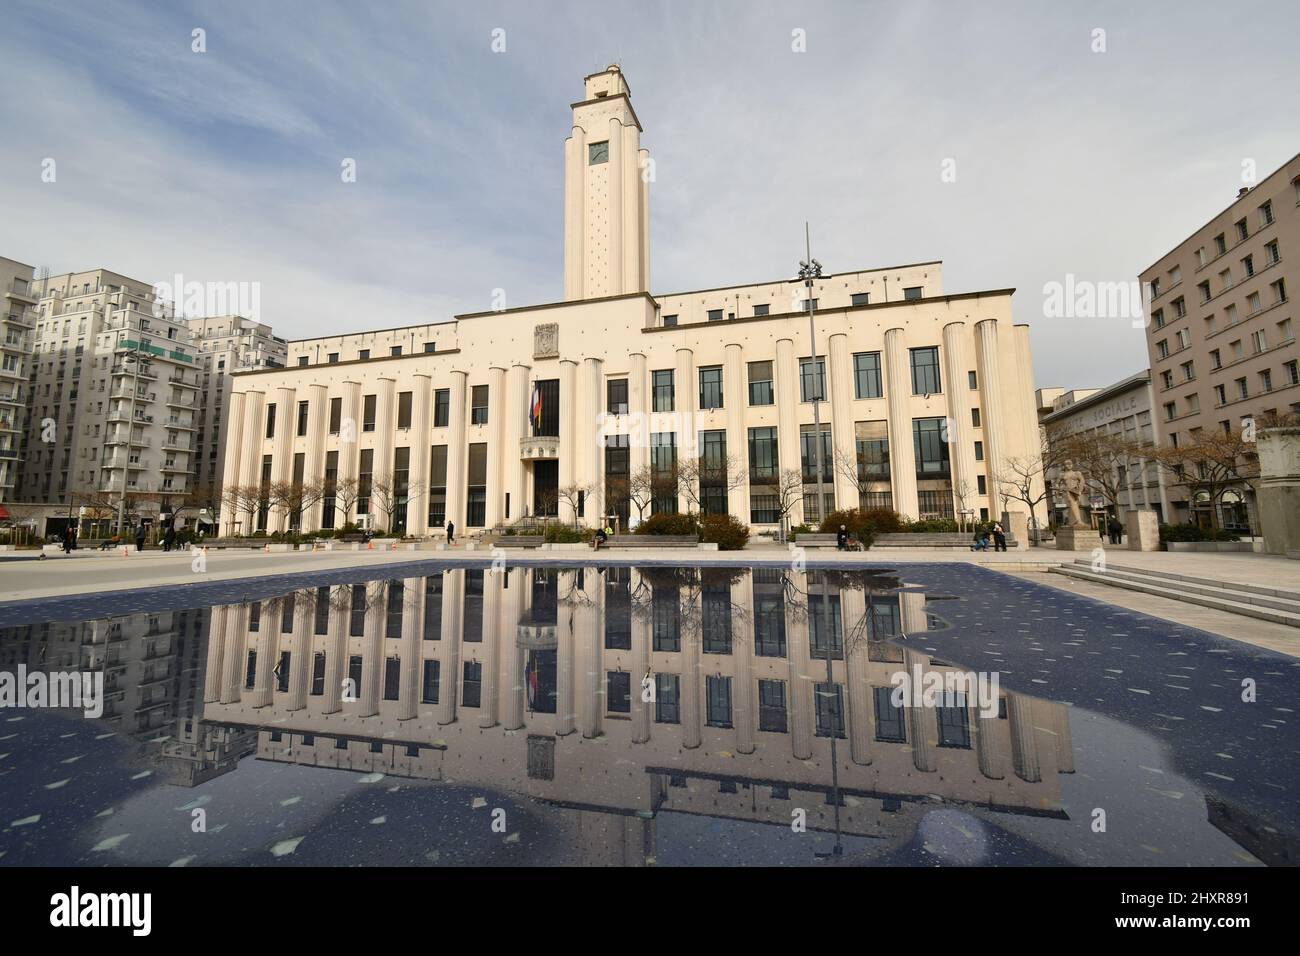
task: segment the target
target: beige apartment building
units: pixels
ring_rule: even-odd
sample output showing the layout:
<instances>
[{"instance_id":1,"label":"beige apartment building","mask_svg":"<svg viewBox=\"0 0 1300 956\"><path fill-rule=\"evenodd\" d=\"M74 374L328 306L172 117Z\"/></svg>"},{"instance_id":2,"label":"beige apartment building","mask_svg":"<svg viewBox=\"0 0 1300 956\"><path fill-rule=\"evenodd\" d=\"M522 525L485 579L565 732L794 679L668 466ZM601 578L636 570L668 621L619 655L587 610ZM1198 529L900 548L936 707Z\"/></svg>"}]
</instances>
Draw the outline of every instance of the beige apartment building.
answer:
<instances>
[{"instance_id":1,"label":"beige apartment building","mask_svg":"<svg viewBox=\"0 0 1300 956\"><path fill-rule=\"evenodd\" d=\"M0 256L0 330L4 334L0 346L0 524L14 520L2 503L12 499L20 468L21 438L26 428L28 379L34 340L36 294L32 285L33 267Z\"/></svg>"},{"instance_id":2,"label":"beige apartment building","mask_svg":"<svg viewBox=\"0 0 1300 956\"><path fill-rule=\"evenodd\" d=\"M1253 187L1243 189L1228 207L1142 273L1141 281L1150 288L1148 343L1155 396L1157 439L1161 445L1176 445L1209 428L1231 431L1266 413L1300 413L1300 360L1291 294L1300 278L1300 154ZM1227 527L1249 528L1249 513L1254 511L1253 494L1245 487L1225 494L1220 524ZM1208 521L1208 503L1190 501L1187 488L1171 488L1172 521Z\"/></svg>"},{"instance_id":3,"label":"beige apartment building","mask_svg":"<svg viewBox=\"0 0 1300 956\"><path fill-rule=\"evenodd\" d=\"M673 811L790 827L792 807L806 808L811 830L833 827L831 741L836 740L843 832L891 840L909 839L921 814L936 798L1005 813L1063 818L1061 774L1075 771L1068 707L1004 689L981 710L970 695L927 704L892 698L897 672L948 673L955 667L890 641L948 625L922 592L887 580L828 584L824 610L816 576L782 569L701 569L694 578L680 568L570 568L444 569L425 576L301 590L261 602L224 605L212 609L203 694L205 723L258 731L260 758L364 773L461 782L587 812L589 862L641 865L653 854L655 817ZM830 627L809 624L825 611Z\"/></svg>"},{"instance_id":4,"label":"beige apartment building","mask_svg":"<svg viewBox=\"0 0 1300 956\"><path fill-rule=\"evenodd\" d=\"M1134 446L1154 449L1153 399L1150 370L1144 370L1104 388L1077 389L1043 388L1036 391L1040 425L1049 433L1066 436L1098 432L1119 437ZM1164 473L1152 459L1134 455L1123 472L1115 474L1113 486L1118 489L1117 503L1112 507L1100 486L1091 480L1085 505L1091 510L1091 522L1103 535L1108 517L1117 517L1123 524L1127 511L1145 509L1154 510L1161 522L1169 512ZM1059 470L1054 466L1046 470L1052 520L1061 525L1068 520L1068 503L1059 482Z\"/></svg>"},{"instance_id":5,"label":"beige apartment building","mask_svg":"<svg viewBox=\"0 0 1300 956\"><path fill-rule=\"evenodd\" d=\"M450 521L462 529L493 528L533 514L626 526L638 512L624 493L629 477L648 470L665 476L689 459L707 463L696 506L708 512L728 512L761 530L813 520L828 507L885 506L912 517L1001 514L998 469L1009 458L1038 457L1038 440L1027 326L1012 323L1011 289L946 295L938 261L821 276L812 287L818 334L814 360L802 281L783 280L657 295L649 293L649 159L622 72L612 67L586 78L586 98L572 105L573 131L565 146L565 301L461 316L446 322L289 342L287 368L235 374L222 485L249 488L311 476L360 485L363 495L346 512L331 498L292 516L267 506L223 509L222 532L331 527L355 520L423 537ZM828 500L817 503L813 397L819 394ZM693 508L688 494L656 498L649 512ZM780 485L792 477L806 492L783 514ZM368 489L385 488L385 507L376 510Z\"/></svg>"}]
</instances>

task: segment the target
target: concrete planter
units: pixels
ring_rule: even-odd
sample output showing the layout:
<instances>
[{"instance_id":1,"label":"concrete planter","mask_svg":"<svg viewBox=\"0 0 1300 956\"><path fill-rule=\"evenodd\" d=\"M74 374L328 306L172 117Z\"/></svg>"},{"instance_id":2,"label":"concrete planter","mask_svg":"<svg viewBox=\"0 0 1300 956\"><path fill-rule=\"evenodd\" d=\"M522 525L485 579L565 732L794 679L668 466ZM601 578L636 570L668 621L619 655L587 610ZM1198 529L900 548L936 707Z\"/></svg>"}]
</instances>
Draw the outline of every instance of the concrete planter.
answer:
<instances>
[{"instance_id":1,"label":"concrete planter","mask_svg":"<svg viewBox=\"0 0 1300 956\"><path fill-rule=\"evenodd\" d=\"M290 552L295 550L296 546L290 543L269 543L264 546L264 550L270 553L277 553Z\"/></svg>"},{"instance_id":2,"label":"concrete planter","mask_svg":"<svg viewBox=\"0 0 1300 956\"><path fill-rule=\"evenodd\" d=\"M1166 542L1166 549L1171 552L1186 552L1207 553L1250 552L1258 550L1257 546L1252 542L1248 541L1224 542Z\"/></svg>"},{"instance_id":3,"label":"concrete planter","mask_svg":"<svg viewBox=\"0 0 1300 956\"><path fill-rule=\"evenodd\" d=\"M698 543L697 548L702 551L719 551L719 543L713 542L711 543Z\"/></svg>"},{"instance_id":4,"label":"concrete planter","mask_svg":"<svg viewBox=\"0 0 1300 956\"><path fill-rule=\"evenodd\" d=\"M540 549L544 551L574 551L591 550L591 545L585 542L554 542L550 543L543 543Z\"/></svg>"}]
</instances>

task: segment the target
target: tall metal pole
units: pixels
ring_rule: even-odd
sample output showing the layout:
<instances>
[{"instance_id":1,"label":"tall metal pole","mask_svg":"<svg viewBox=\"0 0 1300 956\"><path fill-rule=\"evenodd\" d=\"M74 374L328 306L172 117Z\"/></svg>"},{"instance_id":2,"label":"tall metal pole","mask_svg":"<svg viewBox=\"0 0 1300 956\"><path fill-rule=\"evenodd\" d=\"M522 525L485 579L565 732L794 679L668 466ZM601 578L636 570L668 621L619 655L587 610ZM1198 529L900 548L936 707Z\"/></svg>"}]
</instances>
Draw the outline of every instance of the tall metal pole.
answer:
<instances>
[{"instance_id":1,"label":"tall metal pole","mask_svg":"<svg viewBox=\"0 0 1300 956\"><path fill-rule=\"evenodd\" d=\"M826 376L819 373L815 326L813 295L814 279L821 277L821 264L811 257L809 226L805 223L806 259L801 265L799 273L805 284L810 336L810 350L814 387L812 399L814 420L814 434L816 473L817 514L824 520L825 516L821 514L825 507L824 482L824 455L819 407ZM827 574L824 569L821 573L821 612L826 660L826 684L830 702L828 709L831 716L830 737L830 749L835 829L834 855L842 855L837 748L836 742L841 722L838 696L834 696L835 686L833 679L832 652L833 636L831 630L826 578Z\"/></svg>"}]
</instances>

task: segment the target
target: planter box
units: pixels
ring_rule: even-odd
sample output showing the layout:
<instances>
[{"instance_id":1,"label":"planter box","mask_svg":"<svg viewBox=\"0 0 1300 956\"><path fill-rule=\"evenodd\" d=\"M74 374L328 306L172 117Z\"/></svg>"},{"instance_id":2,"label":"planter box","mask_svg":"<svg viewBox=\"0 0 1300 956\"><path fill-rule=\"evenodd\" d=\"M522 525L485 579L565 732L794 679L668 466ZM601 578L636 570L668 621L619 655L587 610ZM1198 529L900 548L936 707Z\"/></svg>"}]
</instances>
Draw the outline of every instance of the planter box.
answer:
<instances>
[{"instance_id":1,"label":"planter box","mask_svg":"<svg viewBox=\"0 0 1300 956\"><path fill-rule=\"evenodd\" d=\"M1240 552L1250 553L1258 549L1252 541L1220 542L1207 541L1209 542L1166 542L1166 549L1171 552L1194 552L1207 553Z\"/></svg>"},{"instance_id":2,"label":"planter box","mask_svg":"<svg viewBox=\"0 0 1300 956\"><path fill-rule=\"evenodd\" d=\"M591 550L590 544L585 542L555 542L551 543L543 543L540 550L547 551L572 551Z\"/></svg>"},{"instance_id":3,"label":"planter box","mask_svg":"<svg viewBox=\"0 0 1300 956\"><path fill-rule=\"evenodd\" d=\"M697 544L698 549L702 551L719 551L719 546L717 542L709 543L702 543Z\"/></svg>"}]
</instances>

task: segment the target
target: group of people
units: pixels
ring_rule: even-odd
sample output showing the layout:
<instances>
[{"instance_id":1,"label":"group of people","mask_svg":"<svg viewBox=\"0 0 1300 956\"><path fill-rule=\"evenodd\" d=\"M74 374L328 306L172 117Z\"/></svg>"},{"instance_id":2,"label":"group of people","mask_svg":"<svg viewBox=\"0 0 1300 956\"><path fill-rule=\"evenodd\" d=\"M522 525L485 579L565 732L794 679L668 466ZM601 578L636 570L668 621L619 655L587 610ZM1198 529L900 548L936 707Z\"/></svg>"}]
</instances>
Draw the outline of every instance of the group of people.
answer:
<instances>
[{"instance_id":1,"label":"group of people","mask_svg":"<svg viewBox=\"0 0 1300 956\"><path fill-rule=\"evenodd\" d=\"M990 532L983 529L977 529L971 547L971 551L989 551L990 539ZM992 529L992 541L994 551L1007 551L1005 532L1001 524L995 522Z\"/></svg>"}]
</instances>

